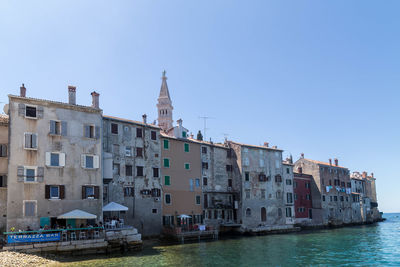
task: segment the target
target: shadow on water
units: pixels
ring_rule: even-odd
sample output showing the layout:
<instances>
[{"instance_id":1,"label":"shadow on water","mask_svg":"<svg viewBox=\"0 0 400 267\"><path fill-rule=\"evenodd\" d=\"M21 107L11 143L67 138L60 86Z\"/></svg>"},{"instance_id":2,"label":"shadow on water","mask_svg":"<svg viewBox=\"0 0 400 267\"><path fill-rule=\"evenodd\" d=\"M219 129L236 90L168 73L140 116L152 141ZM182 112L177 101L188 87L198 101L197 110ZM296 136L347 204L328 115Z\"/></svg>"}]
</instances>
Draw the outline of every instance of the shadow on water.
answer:
<instances>
[{"instance_id":1,"label":"shadow on water","mask_svg":"<svg viewBox=\"0 0 400 267\"><path fill-rule=\"evenodd\" d=\"M282 266L305 265L325 265L346 266L361 265L365 266L376 265L400 265L400 218L387 214L388 220L384 222L372 225L356 226L332 229L310 230L288 234L246 237L238 236L223 237L216 241L206 241L181 244L173 244L160 242L156 240L146 240L142 252L119 253L106 255L67 257L58 258L62 266L221 266L225 265L234 266Z\"/></svg>"}]
</instances>

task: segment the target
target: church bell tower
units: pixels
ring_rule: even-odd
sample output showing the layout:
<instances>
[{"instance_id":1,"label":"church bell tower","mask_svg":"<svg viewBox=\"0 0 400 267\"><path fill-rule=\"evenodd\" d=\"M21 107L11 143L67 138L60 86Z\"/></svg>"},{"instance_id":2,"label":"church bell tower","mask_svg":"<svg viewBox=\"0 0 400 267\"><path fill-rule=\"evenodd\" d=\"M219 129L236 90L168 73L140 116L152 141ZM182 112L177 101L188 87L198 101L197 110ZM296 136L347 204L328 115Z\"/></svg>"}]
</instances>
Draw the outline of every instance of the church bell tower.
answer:
<instances>
[{"instance_id":1,"label":"church bell tower","mask_svg":"<svg viewBox=\"0 0 400 267\"><path fill-rule=\"evenodd\" d=\"M163 72L162 81L157 107L158 111L158 124L162 130L166 131L171 128L172 128L173 124L172 112L173 108L172 103L169 92L166 80L167 80L166 73L165 69Z\"/></svg>"}]
</instances>

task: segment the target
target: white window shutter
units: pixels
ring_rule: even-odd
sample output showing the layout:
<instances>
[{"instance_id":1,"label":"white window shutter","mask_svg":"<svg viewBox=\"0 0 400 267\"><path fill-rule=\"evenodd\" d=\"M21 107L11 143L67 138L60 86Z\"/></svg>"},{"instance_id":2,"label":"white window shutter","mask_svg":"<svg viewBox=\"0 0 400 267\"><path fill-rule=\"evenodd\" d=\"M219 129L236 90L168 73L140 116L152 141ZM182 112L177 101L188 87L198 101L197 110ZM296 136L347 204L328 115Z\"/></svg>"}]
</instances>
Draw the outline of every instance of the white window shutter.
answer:
<instances>
[{"instance_id":1,"label":"white window shutter","mask_svg":"<svg viewBox=\"0 0 400 267\"><path fill-rule=\"evenodd\" d=\"M98 167L99 169L99 156L93 156L93 168L97 169Z\"/></svg>"},{"instance_id":2,"label":"white window shutter","mask_svg":"<svg viewBox=\"0 0 400 267\"><path fill-rule=\"evenodd\" d=\"M29 133L24 133L24 147L26 148L30 148L31 146L31 138Z\"/></svg>"},{"instance_id":3,"label":"white window shutter","mask_svg":"<svg viewBox=\"0 0 400 267\"><path fill-rule=\"evenodd\" d=\"M60 153L59 156L59 166L64 167L65 165L65 153Z\"/></svg>"},{"instance_id":4,"label":"white window shutter","mask_svg":"<svg viewBox=\"0 0 400 267\"><path fill-rule=\"evenodd\" d=\"M82 168L85 168L86 166L86 155L81 155L81 164Z\"/></svg>"},{"instance_id":5,"label":"white window shutter","mask_svg":"<svg viewBox=\"0 0 400 267\"><path fill-rule=\"evenodd\" d=\"M32 134L32 148L37 148L37 134Z\"/></svg>"},{"instance_id":6,"label":"white window shutter","mask_svg":"<svg viewBox=\"0 0 400 267\"><path fill-rule=\"evenodd\" d=\"M46 166L51 166L51 152L46 152L45 162Z\"/></svg>"}]
</instances>

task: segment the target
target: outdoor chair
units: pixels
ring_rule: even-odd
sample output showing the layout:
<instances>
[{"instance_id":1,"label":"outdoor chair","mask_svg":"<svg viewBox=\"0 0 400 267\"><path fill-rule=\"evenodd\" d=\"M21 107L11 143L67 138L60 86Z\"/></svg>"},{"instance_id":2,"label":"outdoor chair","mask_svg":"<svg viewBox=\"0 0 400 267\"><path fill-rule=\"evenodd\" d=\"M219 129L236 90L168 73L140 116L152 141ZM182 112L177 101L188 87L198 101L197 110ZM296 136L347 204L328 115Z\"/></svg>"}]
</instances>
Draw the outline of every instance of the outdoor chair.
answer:
<instances>
[{"instance_id":1,"label":"outdoor chair","mask_svg":"<svg viewBox=\"0 0 400 267\"><path fill-rule=\"evenodd\" d=\"M82 231L80 231L79 236L79 240L85 240L86 238L86 232Z\"/></svg>"},{"instance_id":2,"label":"outdoor chair","mask_svg":"<svg viewBox=\"0 0 400 267\"><path fill-rule=\"evenodd\" d=\"M68 240L68 236L67 231L62 231L62 241L67 241Z\"/></svg>"},{"instance_id":3,"label":"outdoor chair","mask_svg":"<svg viewBox=\"0 0 400 267\"><path fill-rule=\"evenodd\" d=\"M75 232L71 232L70 235L70 240L76 240L76 233Z\"/></svg>"}]
</instances>

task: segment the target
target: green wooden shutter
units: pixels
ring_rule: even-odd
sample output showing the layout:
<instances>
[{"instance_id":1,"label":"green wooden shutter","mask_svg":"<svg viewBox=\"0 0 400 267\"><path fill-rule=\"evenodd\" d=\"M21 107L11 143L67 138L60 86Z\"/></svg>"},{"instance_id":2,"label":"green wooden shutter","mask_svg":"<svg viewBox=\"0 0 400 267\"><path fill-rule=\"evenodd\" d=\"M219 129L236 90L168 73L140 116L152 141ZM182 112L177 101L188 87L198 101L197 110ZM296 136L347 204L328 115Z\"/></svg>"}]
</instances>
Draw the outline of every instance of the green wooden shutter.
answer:
<instances>
[{"instance_id":1,"label":"green wooden shutter","mask_svg":"<svg viewBox=\"0 0 400 267\"><path fill-rule=\"evenodd\" d=\"M169 168L170 166L170 164L169 159L165 158L164 159L164 167Z\"/></svg>"},{"instance_id":2,"label":"green wooden shutter","mask_svg":"<svg viewBox=\"0 0 400 267\"><path fill-rule=\"evenodd\" d=\"M169 149L169 140L164 140L164 149Z\"/></svg>"},{"instance_id":3,"label":"green wooden shutter","mask_svg":"<svg viewBox=\"0 0 400 267\"><path fill-rule=\"evenodd\" d=\"M166 185L170 185L170 176L165 176L165 179L164 184Z\"/></svg>"},{"instance_id":4,"label":"green wooden shutter","mask_svg":"<svg viewBox=\"0 0 400 267\"><path fill-rule=\"evenodd\" d=\"M189 152L189 145L190 144L186 143L184 145L184 150L185 152Z\"/></svg>"}]
</instances>

